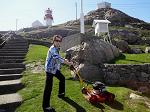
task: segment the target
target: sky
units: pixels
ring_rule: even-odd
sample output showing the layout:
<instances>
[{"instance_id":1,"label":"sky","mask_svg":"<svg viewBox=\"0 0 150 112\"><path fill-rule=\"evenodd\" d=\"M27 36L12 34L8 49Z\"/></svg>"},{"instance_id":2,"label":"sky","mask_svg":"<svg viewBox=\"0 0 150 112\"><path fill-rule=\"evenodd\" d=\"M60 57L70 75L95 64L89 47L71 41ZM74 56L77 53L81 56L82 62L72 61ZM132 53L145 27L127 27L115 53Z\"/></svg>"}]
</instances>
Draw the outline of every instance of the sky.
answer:
<instances>
[{"instance_id":1,"label":"sky","mask_svg":"<svg viewBox=\"0 0 150 112\"><path fill-rule=\"evenodd\" d=\"M78 16L77 16L79 19L80 11L80 1L82 0L0 0L0 31L16 30L16 20L17 22L17 29L25 28L27 27L31 27L31 25L35 20L39 20L41 23L45 24L44 17L44 11L48 8L52 9L53 11L54 25L60 24L71 20L75 20L76 18L76 10L75 3L77 3L77 12ZM84 14L87 14L89 11L96 10L97 4L103 1L105 1L111 3L112 7L113 8L117 9L133 17L138 18L145 21L146 22L150 23L150 0L83 0L83 8Z\"/></svg>"}]
</instances>

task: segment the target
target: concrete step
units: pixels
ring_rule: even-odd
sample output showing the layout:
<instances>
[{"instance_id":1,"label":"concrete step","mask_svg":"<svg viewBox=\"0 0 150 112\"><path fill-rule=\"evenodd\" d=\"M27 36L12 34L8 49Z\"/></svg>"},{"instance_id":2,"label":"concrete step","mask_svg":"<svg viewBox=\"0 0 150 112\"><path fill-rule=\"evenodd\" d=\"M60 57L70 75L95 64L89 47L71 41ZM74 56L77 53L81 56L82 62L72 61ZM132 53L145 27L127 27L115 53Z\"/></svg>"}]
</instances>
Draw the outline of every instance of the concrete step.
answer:
<instances>
[{"instance_id":1,"label":"concrete step","mask_svg":"<svg viewBox=\"0 0 150 112\"><path fill-rule=\"evenodd\" d=\"M0 59L0 64L7 63L21 63L26 60L24 59Z\"/></svg>"},{"instance_id":2,"label":"concrete step","mask_svg":"<svg viewBox=\"0 0 150 112\"><path fill-rule=\"evenodd\" d=\"M21 102L22 100L21 96L17 93L11 93L13 94L0 95L0 100L1 98L0 102L0 105L10 103L17 102Z\"/></svg>"},{"instance_id":3,"label":"concrete step","mask_svg":"<svg viewBox=\"0 0 150 112\"><path fill-rule=\"evenodd\" d=\"M28 50L28 47L4 47L0 49L3 49L8 50L6 49L11 50L16 50L14 49L21 50L19 49L24 50Z\"/></svg>"},{"instance_id":4,"label":"concrete step","mask_svg":"<svg viewBox=\"0 0 150 112\"><path fill-rule=\"evenodd\" d=\"M13 42L14 40L15 42L18 41L20 42L25 41L26 42L28 40L22 39L10 39L9 41Z\"/></svg>"},{"instance_id":5,"label":"concrete step","mask_svg":"<svg viewBox=\"0 0 150 112\"><path fill-rule=\"evenodd\" d=\"M23 76L20 74L3 74L5 75L0 75L0 81L4 81L13 80L19 79Z\"/></svg>"},{"instance_id":6,"label":"concrete step","mask_svg":"<svg viewBox=\"0 0 150 112\"><path fill-rule=\"evenodd\" d=\"M0 89L1 87L0 91L0 95L8 94L15 93L19 90L23 88L24 87L21 83L21 80L19 79L15 80L3 81L0 81Z\"/></svg>"},{"instance_id":7,"label":"concrete step","mask_svg":"<svg viewBox=\"0 0 150 112\"><path fill-rule=\"evenodd\" d=\"M19 78L18 80L14 80L4 81L0 81L0 86L4 86L17 84L21 84L21 80Z\"/></svg>"},{"instance_id":8,"label":"concrete step","mask_svg":"<svg viewBox=\"0 0 150 112\"><path fill-rule=\"evenodd\" d=\"M13 94L0 95L0 112L15 112L16 108L21 104L22 98L19 94L15 93L11 93Z\"/></svg>"},{"instance_id":9,"label":"concrete step","mask_svg":"<svg viewBox=\"0 0 150 112\"><path fill-rule=\"evenodd\" d=\"M1 49L5 48L12 49L12 48L15 49L21 49L19 48L24 49L28 49L28 46L5 46Z\"/></svg>"},{"instance_id":10,"label":"concrete step","mask_svg":"<svg viewBox=\"0 0 150 112\"><path fill-rule=\"evenodd\" d=\"M20 38L15 38L13 39L12 37L11 41L28 41L26 39Z\"/></svg>"},{"instance_id":11,"label":"concrete step","mask_svg":"<svg viewBox=\"0 0 150 112\"><path fill-rule=\"evenodd\" d=\"M28 42L14 42L8 41L10 42L6 42L5 45L10 45L14 44L18 45L28 45ZM17 43L18 44L16 44L16 43Z\"/></svg>"},{"instance_id":12,"label":"concrete step","mask_svg":"<svg viewBox=\"0 0 150 112\"><path fill-rule=\"evenodd\" d=\"M0 56L0 59L24 59L26 57L24 56Z\"/></svg>"},{"instance_id":13,"label":"concrete step","mask_svg":"<svg viewBox=\"0 0 150 112\"><path fill-rule=\"evenodd\" d=\"M0 56L25 56L27 54L25 53L0 53Z\"/></svg>"},{"instance_id":14,"label":"concrete step","mask_svg":"<svg viewBox=\"0 0 150 112\"><path fill-rule=\"evenodd\" d=\"M16 43L18 44L12 43L6 43L5 46L28 46L30 44L26 43Z\"/></svg>"},{"instance_id":15,"label":"concrete step","mask_svg":"<svg viewBox=\"0 0 150 112\"><path fill-rule=\"evenodd\" d=\"M10 42L28 42L25 40L21 40L13 39L15 40L10 40Z\"/></svg>"},{"instance_id":16,"label":"concrete step","mask_svg":"<svg viewBox=\"0 0 150 112\"><path fill-rule=\"evenodd\" d=\"M22 44L27 43L29 42L23 41L19 41L21 42L15 41L10 41L6 43L11 44Z\"/></svg>"},{"instance_id":17,"label":"concrete step","mask_svg":"<svg viewBox=\"0 0 150 112\"><path fill-rule=\"evenodd\" d=\"M5 51L25 51L25 52L29 50L27 49L0 49L0 52Z\"/></svg>"},{"instance_id":18,"label":"concrete step","mask_svg":"<svg viewBox=\"0 0 150 112\"><path fill-rule=\"evenodd\" d=\"M26 60L23 59L0 59L0 64L5 63L21 63Z\"/></svg>"},{"instance_id":19,"label":"concrete step","mask_svg":"<svg viewBox=\"0 0 150 112\"><path fill-rule=\"evenodd\" d=\"M28 51L28 48L4 48L0 49L0 51L8 51L6 50L11 51Z\"/></svg>"},{"instance_id":20,"label":"concrete step","mask_svg":"<svg viewBox=\"0 0 150 112\"><path fill-rule=\"evenodd\" d=\"M10 68L8 69L0 69L0 75L7 74L19 74L25 70L24 68Z\"/></svg>"},{"instance_id":21,"label":"concrete step","mask_svg":"<svg viewBox=\"0 0 150 112\"><path fill-rule=\"evenodd\" d=\"M21 63L2 63L4 64L0 64L0 69L15 68L25 68L25 65Z\"/></svg>"},{"instance_id":22,"label":"concrete step","mask_svg":"<svg viewBox=\"0 0 150 112\"><path fill-rule=\"evenodd\" d=\"M10 41L28 41L25 39L10 39Z\"/></svg>"},{"instance_id":23,"label":"concrete step","mask_svg":"<svg viewBox=\"0 0 150 112\"><path fill-rule=\"evenodd\" d=\"M15 51L9 50L11 51L0 51L0 53L27 53L27 51Z\"/></svg>"},{"instance_id":24,"label":"concrete step","mask_svg":"<svg viewBox=\"0 0 150 112\"><path fill-rule=\"evenodd\" d=\"M28 47L7 47L3 46L5 47L1 48L6 50L9 49L13 50L14 49L28 49Z\"/></svg>"}]
</instances>

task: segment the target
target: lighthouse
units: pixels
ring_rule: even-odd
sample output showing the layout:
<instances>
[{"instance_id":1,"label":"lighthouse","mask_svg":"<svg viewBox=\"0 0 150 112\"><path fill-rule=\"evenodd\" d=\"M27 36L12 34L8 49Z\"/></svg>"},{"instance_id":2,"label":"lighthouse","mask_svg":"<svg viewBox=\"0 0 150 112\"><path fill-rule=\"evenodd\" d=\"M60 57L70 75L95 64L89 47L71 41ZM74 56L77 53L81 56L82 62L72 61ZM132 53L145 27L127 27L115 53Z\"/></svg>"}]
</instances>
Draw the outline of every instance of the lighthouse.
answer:
<instances>
[{"instance_id":1,"label":"lighthouse","mask_svg":"<svg viewBox=\"0 0 150 112\"><path fill-rule=\"evenodd\" d=\"M52 12L52 11L49 7L45 12L44 21L45 19L46 25L47 26L52 26L53 19Z\"/></svg>"}]
</instances>

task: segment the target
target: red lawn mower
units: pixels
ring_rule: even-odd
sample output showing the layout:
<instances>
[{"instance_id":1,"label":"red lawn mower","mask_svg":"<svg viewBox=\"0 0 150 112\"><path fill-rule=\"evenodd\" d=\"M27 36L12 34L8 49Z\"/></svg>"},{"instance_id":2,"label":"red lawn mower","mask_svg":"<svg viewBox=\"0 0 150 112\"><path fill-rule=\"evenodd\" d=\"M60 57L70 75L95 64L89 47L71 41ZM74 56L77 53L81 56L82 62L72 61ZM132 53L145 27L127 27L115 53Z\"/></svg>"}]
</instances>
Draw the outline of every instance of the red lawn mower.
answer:
<instances>
[{"instance_id":1,"label":"red lawn mower","mask_svg":"<svg viewBox=\"0 0 150 112\"><path fill-rule=\"evenodd\" d=\"M93 86L91 87L90 87L86 84L84 83L79 73L74 66L70 66L70 68L76 75L76 76L79 80L82 88L81 91L83 95L86 99L87 100L91 103L93 104L100 103L112 103L114 101L115 97L115 96L114 94L107 91L106 88L105 84L101 82L97 81L91 85Z\"/></svg>"}]
</instances>

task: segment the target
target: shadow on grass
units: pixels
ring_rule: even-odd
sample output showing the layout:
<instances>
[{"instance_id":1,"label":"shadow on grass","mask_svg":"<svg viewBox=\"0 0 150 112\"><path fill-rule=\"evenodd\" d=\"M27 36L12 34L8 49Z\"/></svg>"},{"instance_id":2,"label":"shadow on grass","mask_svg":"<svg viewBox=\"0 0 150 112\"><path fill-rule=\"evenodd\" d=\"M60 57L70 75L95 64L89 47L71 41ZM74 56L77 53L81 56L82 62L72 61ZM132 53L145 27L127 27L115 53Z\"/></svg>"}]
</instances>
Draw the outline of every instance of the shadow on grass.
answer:
<instances>
[{"instance_id":1,"label":"shadow on grass","mask_svg":"<svg viewBox=\"0 0 150 112\"><path fill-rule=\"evenodd\" d=\"M115 100L113 103L105 103L105 104L114 109L119 110L123 110L123 104L122 104L119 102ZM100 112L104 112L104 110L102 110L106 108L100 103L93 104L91 103L94 107L98 108L102 111Z\"/></svg>"},{"instance_id":2,"label":"shadow on grass","mask_svg":"<svg viewBox=\"0 0 150 112\"><path fill-rule=\"evenodd\" d=\"M100 103L94 104L91 103L94 107L98 108L102 111L99 112L104 112L104 110L102 110L106 108L101 104Z\"/></svg>"},{"instance_id":3,"label":"shadow on grass","mask_svg":"<svg viewBox=\"0 0 150 112\"><path fill-rule=\"evenodd\" d=\"M76 112L86 112L86 110L78 104L71 99L67 97L65 97L61 99L63 100L69 104L76 109Z\"/></svg>"},{"instance_id":4,"label":"shadow on grass","mask_svg":"<svg viewBox=\"0 0 150 112\"><path fill-rule=\"evenodd\" d=\"M120 54L120 56L110 61L109 64L113 64L117 61L120 60L124 60L126 58L124 54Z\"/></svg>"},{"instance_id":5,"label":"shadow on grass","mask_svg":"<svg viewBox=\"0 0 150 112\"><path fill-rule=\"evenodd\" d=\"M132 60L126 59L126 61L136 62L139 63L143 64L147 62L140 61L134 60Z\"/></svg>"},{"instance_id":6,"label":"shadow on grass","mask_svg":"<svg viewBox=\"0 0 150 112\"><path fill-rule=\"evenodd\" d=\"M114 109L121 110L123 110L124 109L123 104L119 102L116 100L112 103L104 103Z\"/></svg>"}]
</instances>

